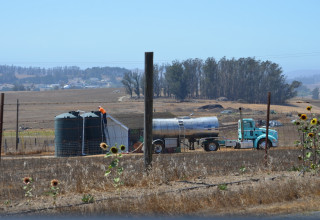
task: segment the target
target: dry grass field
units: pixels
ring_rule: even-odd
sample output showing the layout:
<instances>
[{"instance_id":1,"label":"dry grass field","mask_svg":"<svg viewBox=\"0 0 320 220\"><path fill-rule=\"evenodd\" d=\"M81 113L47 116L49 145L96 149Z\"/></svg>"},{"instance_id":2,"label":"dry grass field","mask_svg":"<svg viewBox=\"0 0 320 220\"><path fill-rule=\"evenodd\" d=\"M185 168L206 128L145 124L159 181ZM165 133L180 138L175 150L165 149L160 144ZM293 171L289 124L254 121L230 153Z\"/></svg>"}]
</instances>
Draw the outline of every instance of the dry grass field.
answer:
<instances>
[{"instance_id":1,"label":"dry grass field","mask_svg":"<svg viewBox=\"0 0 320 220\"><path fill-rule=\"evenodd\" d=\"M40 145L29 151L43 154L23 156L23 152L28 152L28 145L18 147L25 148L21 155L3 155L0 164L0 216L51 215L63 214L90 215L167 215L171 216L192 215L198 216L255 215L274 215L306 212L320 210L320 183L319 174L310 172L302 173L295 169L302 164L297 158L301 153L300 149L293 146L293 141L297 136L296 130L289 123L298 113L305 112L306 106L313 105L313 113L320 113L320 104L309 100L292 99L286 106L271 105L271 109L278 113L271 115L271 119L278 120L286 125L280 128L283 134L279 141L286 144L269 151L268 166L265 166L264 151L223 149L216 152L205 152L200 150L171 154L153 155L152 169L148 175L145 171L143 154L125 154L120 160L120 164L124 169L122 176L123 186L118 190L113 187L112 176L105 178L104 174L112 158L105 158L101 155L80 157L54 158L52 145L54 124L54 116L73 110L93 111L101 104L110 115L120 113L143 113L144 109L143 99L130 99L123 90L113 89L96 89L94 90L72 90L41 92L9 92L5 94L4 119L5 133L15 129L16 117L16 100L20 101L20 124L30 128L28 135L33 138L29 141L35 142L34 137L41 138L36 141ZM221 126L221 135L233 138L236 134L236 122L240 114L234 113L226 115L219 113L224 109L200 110L199 107L210 104L221 104L223 108L236 110L240 107L244 108L244 116L259 119L266 119L266 105L239 103L229 101L199 100L188 100L184 102L178 102L173 99L154 99L154 108L156 112L170 112L178 116L184 116L193 113L194 117L217 115ZM22 177L30 176L34 179L31 201L24 196ZM51 179L59 180L59 193L54 206L53 199L48 193ZM90 195L95 199L92 203L82 202L83 195ZM14 141L7 138L7 148L15 148Z\"/></svg>"}]
</instances>

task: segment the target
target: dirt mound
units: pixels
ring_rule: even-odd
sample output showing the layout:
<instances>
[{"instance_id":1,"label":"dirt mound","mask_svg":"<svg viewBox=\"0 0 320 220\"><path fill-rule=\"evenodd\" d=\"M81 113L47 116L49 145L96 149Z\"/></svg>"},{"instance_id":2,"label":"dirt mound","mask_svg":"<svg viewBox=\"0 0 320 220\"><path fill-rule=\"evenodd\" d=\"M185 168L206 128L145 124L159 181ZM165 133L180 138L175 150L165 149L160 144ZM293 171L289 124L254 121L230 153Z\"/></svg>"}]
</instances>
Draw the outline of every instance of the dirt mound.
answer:
<instances>
[{"instance_id":1,"label":"dirt mound","mask_svg":"<svg viewBox=\"0 0 320 220\"><path fill-rule=\"evenodd\" d=\"M204 110L217 109L221 109L224 107L222 105L218 104L212 104L208 105L205 105L198 108L199 109Z\"/></svg>"}]
</instances>

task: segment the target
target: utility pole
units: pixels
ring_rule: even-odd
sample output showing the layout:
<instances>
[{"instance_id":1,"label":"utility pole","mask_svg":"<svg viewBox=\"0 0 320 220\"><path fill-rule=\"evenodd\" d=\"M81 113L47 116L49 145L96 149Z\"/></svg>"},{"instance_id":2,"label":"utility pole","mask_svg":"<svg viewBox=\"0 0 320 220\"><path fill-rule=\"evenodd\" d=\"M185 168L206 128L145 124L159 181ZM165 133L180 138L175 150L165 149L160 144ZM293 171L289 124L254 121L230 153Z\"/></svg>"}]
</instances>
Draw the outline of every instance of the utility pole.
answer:
<instances>
[{"instance_id":1,"label":"utility pole","mask_svg":"<svg viewBox=\"0 0 320 220\"><path fill-rule=\"evenodd\" d=\"M17 99L17 104L16 119L16 152L18 151L19 137L18 133L19 131L19 99Z\"/></svg>"},{"instance_id":2,"label":"utility pole","mask_svg":"<svg viewBox=\"0 0 320 220\"><path fill-rule=\"evenodd\" d=\"M268 138L269 122L270 110L270 106L271 92L268 92L267 108L267 114L266 129L266 134L265 149L265 167L269 166L268 165Z\"/></svg>"},{"instance_id":3,"label":"utility pole","mask_svg":"<svg viewBox=\"0 0 320 220\"><path fill-rule=\"evenodd\" d=\"M3 117L4 113L3 115L4 107L4 93L1 93L1 97L0 112L0 162L1 160L1 154L2 144L3 128Z\"/></svg>"},{"instance_id":4,"label":"utility pole","mask_svg":"<svg viewBox=\"0 0 320 220\"><path fill-rule=\"evenodd\" d=\"M144 149L145 167L147 171L151 169L152 155L152 138L153 140L152 131L153 107L153 52L145 52L145 94L144 98L145 98L144 102L145 106L144 121Z\"/></svg>"}]
</instances>

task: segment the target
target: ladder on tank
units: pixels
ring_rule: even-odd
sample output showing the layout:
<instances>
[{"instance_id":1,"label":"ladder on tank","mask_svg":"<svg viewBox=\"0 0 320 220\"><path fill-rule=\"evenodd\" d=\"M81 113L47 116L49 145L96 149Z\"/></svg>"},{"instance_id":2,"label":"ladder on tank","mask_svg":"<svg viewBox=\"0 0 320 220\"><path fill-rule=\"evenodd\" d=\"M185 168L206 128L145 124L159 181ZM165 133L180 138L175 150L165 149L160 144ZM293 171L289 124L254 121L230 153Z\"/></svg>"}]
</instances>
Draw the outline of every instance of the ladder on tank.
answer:
<instances>
[{"instance_id":1,"label":"ladder on tank","mask_svg":"<svg viewBox=\"0 0 320 220\"><path fill-rule=\"evenodd\" d=\"M109 145L110 143L110 138L107 125L104 123L102 115L101 116L101 128L102 138L102 142L104 141L103 138L104 135L106 143L107 144Z\"/></svg>"},{"instance_id":2,"label":"ladder on tank","mask_svg":"<svg viewBox=\"0 0 320 220\"><path fill-rule=\"evenodd\" d=\"M184 120L178 120L179 130L179 146L180 148L182 144L184 148L184 151L186 151L185 136L185 127L183 121Z\"/></svg>"}]
</instances>

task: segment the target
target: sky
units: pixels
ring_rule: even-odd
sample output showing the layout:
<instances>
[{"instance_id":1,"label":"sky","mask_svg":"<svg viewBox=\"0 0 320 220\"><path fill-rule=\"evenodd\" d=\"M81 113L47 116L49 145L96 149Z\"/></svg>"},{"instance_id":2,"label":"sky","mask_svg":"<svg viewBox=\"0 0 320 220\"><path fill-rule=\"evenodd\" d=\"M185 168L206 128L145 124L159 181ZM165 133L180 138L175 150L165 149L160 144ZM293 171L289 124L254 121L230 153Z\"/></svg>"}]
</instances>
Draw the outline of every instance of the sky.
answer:
<instances>
[{"instance_id":1,"label":"sky","mask_svg":"<svg viewBox=\"0 0 320 220\"><path fill-rule=\"evenodd\" d=\"M130 69L144 69L144 52L154 52L154 64L170 63L174 60L182 61L191 58L205 59L212 57L218 60L225 56L227 59L247 57L253 57L262 61L269 60L279 64L282 68L284 73L301 70L320 70L320 12L320 0L112 0L0 0L0 65L38 66L42 67L69 66L75 65L84 68L98 66L124 67Z\"/></svg>"}]
</instances>

